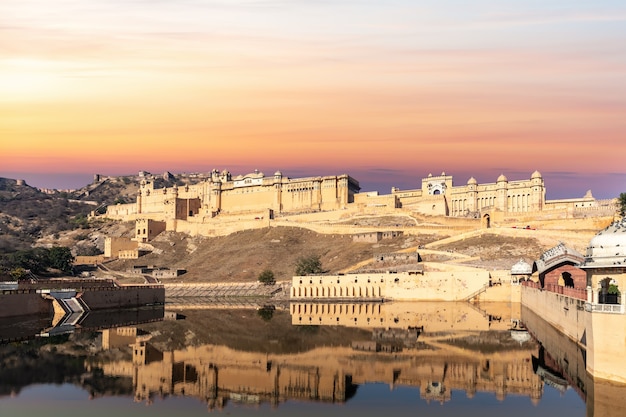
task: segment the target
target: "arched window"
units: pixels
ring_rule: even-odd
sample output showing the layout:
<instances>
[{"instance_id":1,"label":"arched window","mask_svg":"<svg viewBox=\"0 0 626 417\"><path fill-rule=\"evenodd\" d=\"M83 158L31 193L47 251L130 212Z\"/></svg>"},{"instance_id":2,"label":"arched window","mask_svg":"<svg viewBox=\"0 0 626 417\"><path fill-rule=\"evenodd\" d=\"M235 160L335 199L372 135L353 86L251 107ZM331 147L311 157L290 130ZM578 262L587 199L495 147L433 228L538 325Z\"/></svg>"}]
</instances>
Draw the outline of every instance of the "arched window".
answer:
<instances>
[{"instance_id":1,"label":"arched window","mask_svg":"<svg viewBox=\"0 0 626 417\"><path fill-rule=\"evenodd\" d=\"M569 287L574 288L574 281L572 277L571 273L567 272L562 272L561 276L563 281L563 285L566 287Z\"/></svg>"},{"instance_id":2,"label":"arched window","mask_svg":"<svg viewBox=\"0 0 626 417\"><path fill-rule=\"evenodd\" d=\"M600 286L599 295L598 299L600 304L621 304L621 292L619 289L618 282L610 277L607 277L599 282Z\"/></svg>"}]
</instances>

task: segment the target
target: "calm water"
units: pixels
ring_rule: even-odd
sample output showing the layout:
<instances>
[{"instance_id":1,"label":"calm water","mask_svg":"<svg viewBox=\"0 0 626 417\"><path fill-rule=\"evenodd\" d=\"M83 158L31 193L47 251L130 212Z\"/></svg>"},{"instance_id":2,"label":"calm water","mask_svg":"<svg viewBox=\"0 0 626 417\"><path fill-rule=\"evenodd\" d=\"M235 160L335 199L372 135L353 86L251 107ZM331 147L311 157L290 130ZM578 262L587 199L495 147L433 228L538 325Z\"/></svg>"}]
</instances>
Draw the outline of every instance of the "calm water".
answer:
<instances>
[{"instance_id":1,"label":"calm water","mask_svg":"<svg viewBox=\"0 0 626 417\"><path fill-rule=\"evenodd\" d=\"M59 335L44 318L31 318L0 324L0 335L4 341L0 346L0 416L18 416L193 416L216 412L232 416L256 415L359 415L430 416L586 416L621 415L626 389L594 383L584 372L585 354L574 344L544 326L538 318L523 310L535 339L509 319L482 313L485 323L476 322L459 306L447 303L445 311L439 308L426 321L423 329L405 325L411 310L394 308L391 326L381 327L294 325L302 320L296 309L210 308L202 310L179 310L180 316L161 320L163 310L140 310L95 316L83 320L80 329ZM370 322L383 321L372 315ZM376 310L383 318L387 312Z\"/></svg>"}]
</instances>

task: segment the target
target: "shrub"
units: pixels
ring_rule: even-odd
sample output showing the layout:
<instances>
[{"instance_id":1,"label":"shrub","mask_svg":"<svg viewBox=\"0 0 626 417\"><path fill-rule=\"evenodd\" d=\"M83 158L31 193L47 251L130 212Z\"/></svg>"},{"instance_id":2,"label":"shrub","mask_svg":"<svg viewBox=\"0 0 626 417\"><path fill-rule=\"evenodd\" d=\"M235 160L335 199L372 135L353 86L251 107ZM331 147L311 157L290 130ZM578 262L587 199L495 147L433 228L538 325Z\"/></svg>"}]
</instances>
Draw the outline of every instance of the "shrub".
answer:
<instances>
[{"instance_id":1,"label":"shrub","mask_svg":"<svg viewBox=\"0 0 626 417\"><path fill-rule=\"evenodd\" d=\"M626 214L626 193L621 193L618 199L619 212L621 216L625 216Z\"/></svg>"},{"instance_id":2,"label":"shrub","mask_svg":"<svg viewBox=\"0 0 626 417\"><path fill-rule=\"evenodd\" d=\"M27 276L27 270L21 267L17 267L17 268L12 269L9 274L10 274L11 278L15 280L19 280L22 279Z\"/></svg>"},{"instance_id":3,"label":"shrub","mask_svg":"<svg viewBox=\"0 0 626 417\"><path fill-rule=\"evenodd\" d=\"M303 276L313 274L318 274L323 272L321 263L319 255L311 255L298 258L296 262L295 275L299 276Z\"/></svg>"},{"instance_id":4,"label":"shrub","mask_svg":"<svg viewBox=\"0 0 626 417\"><path fill-rule=\"evenodd\" d=\"M258 277L258 281L266 285L271 285L275 283L275 277L273 271L266 269L260 273Z\"/></svg>"}]
</instances>

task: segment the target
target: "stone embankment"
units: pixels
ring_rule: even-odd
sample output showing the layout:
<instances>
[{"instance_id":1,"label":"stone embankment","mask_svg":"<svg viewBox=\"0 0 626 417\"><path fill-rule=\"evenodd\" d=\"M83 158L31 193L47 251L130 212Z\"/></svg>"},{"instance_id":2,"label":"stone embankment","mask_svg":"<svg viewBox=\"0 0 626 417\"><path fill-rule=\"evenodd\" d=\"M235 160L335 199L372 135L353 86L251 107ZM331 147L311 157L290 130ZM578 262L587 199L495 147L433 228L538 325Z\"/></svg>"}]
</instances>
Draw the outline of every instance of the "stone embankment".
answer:
<instances>
[{"instance_id":1,"label":"stone embankment","mask_svg":"<svg viewBox=\"0 0 626 417\"><path fill-rule=\"evenodd\" d=\"M182 283L164 284L165 291L166 305L169 308L182 305L195 308L199 308L203 305L209 305L222 304L226 305L248 303L251 305L256 305L263 304L263 301L279 302L288 300L291 289L291 281L282 281L269 285L263 284L259 282L245 283Z\"/></svg>"}]
</instances>

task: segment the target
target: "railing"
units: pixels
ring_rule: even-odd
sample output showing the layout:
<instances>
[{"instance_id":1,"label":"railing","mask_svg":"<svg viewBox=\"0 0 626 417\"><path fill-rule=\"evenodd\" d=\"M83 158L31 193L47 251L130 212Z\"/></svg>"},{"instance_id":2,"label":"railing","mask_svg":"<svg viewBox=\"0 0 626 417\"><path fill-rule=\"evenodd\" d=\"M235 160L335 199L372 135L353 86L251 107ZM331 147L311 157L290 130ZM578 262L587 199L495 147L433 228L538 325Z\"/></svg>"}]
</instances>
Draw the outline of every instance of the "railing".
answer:
<instances>
[{"instance_id":1,"label":"railing","mask_svg":"<svg viewBox=\"0 0 626 417\"><path fill-rule=\"evenodd\" d=\"M582 288L565 287L563 286L552 284L546 284L544 289L548 291L568 296L574 298L582 300L587 300L587 290Z\"/></svg>"},{"instance_id":2,"label":"railing","mask_svg":"<svg viewBox=\"0 0 626 417\"><path fill-rule=\"evenodd\" d=\"M528 280L520 282L522 286L525 286L531 288L537 289L541 289L540 284L533 281Z\"/></svg>"},{"instance_id":3,"label":"railing","mask_svg":"<svg viewBox=\"0 0 626 417\"><path fill-rule=\"evenodd\" d=\"M624 314L625 312L624 305L620 304L603 304L585 303L585 311L590 312L612 313L613 314Z\"/></svg>"},{"instance_id":4,"label":"railing","mask_svg":"<svg viewBox=\"0 0 626 417\"><path fill-rule=\"evenodd\" d=\"M489 284L485 284L479 289L475 291L469 295L464 297L463 300L465 301L469 301L476 297L484 292L488 291L487 290L490 286Z\"/></svg>"}]
</instances>

